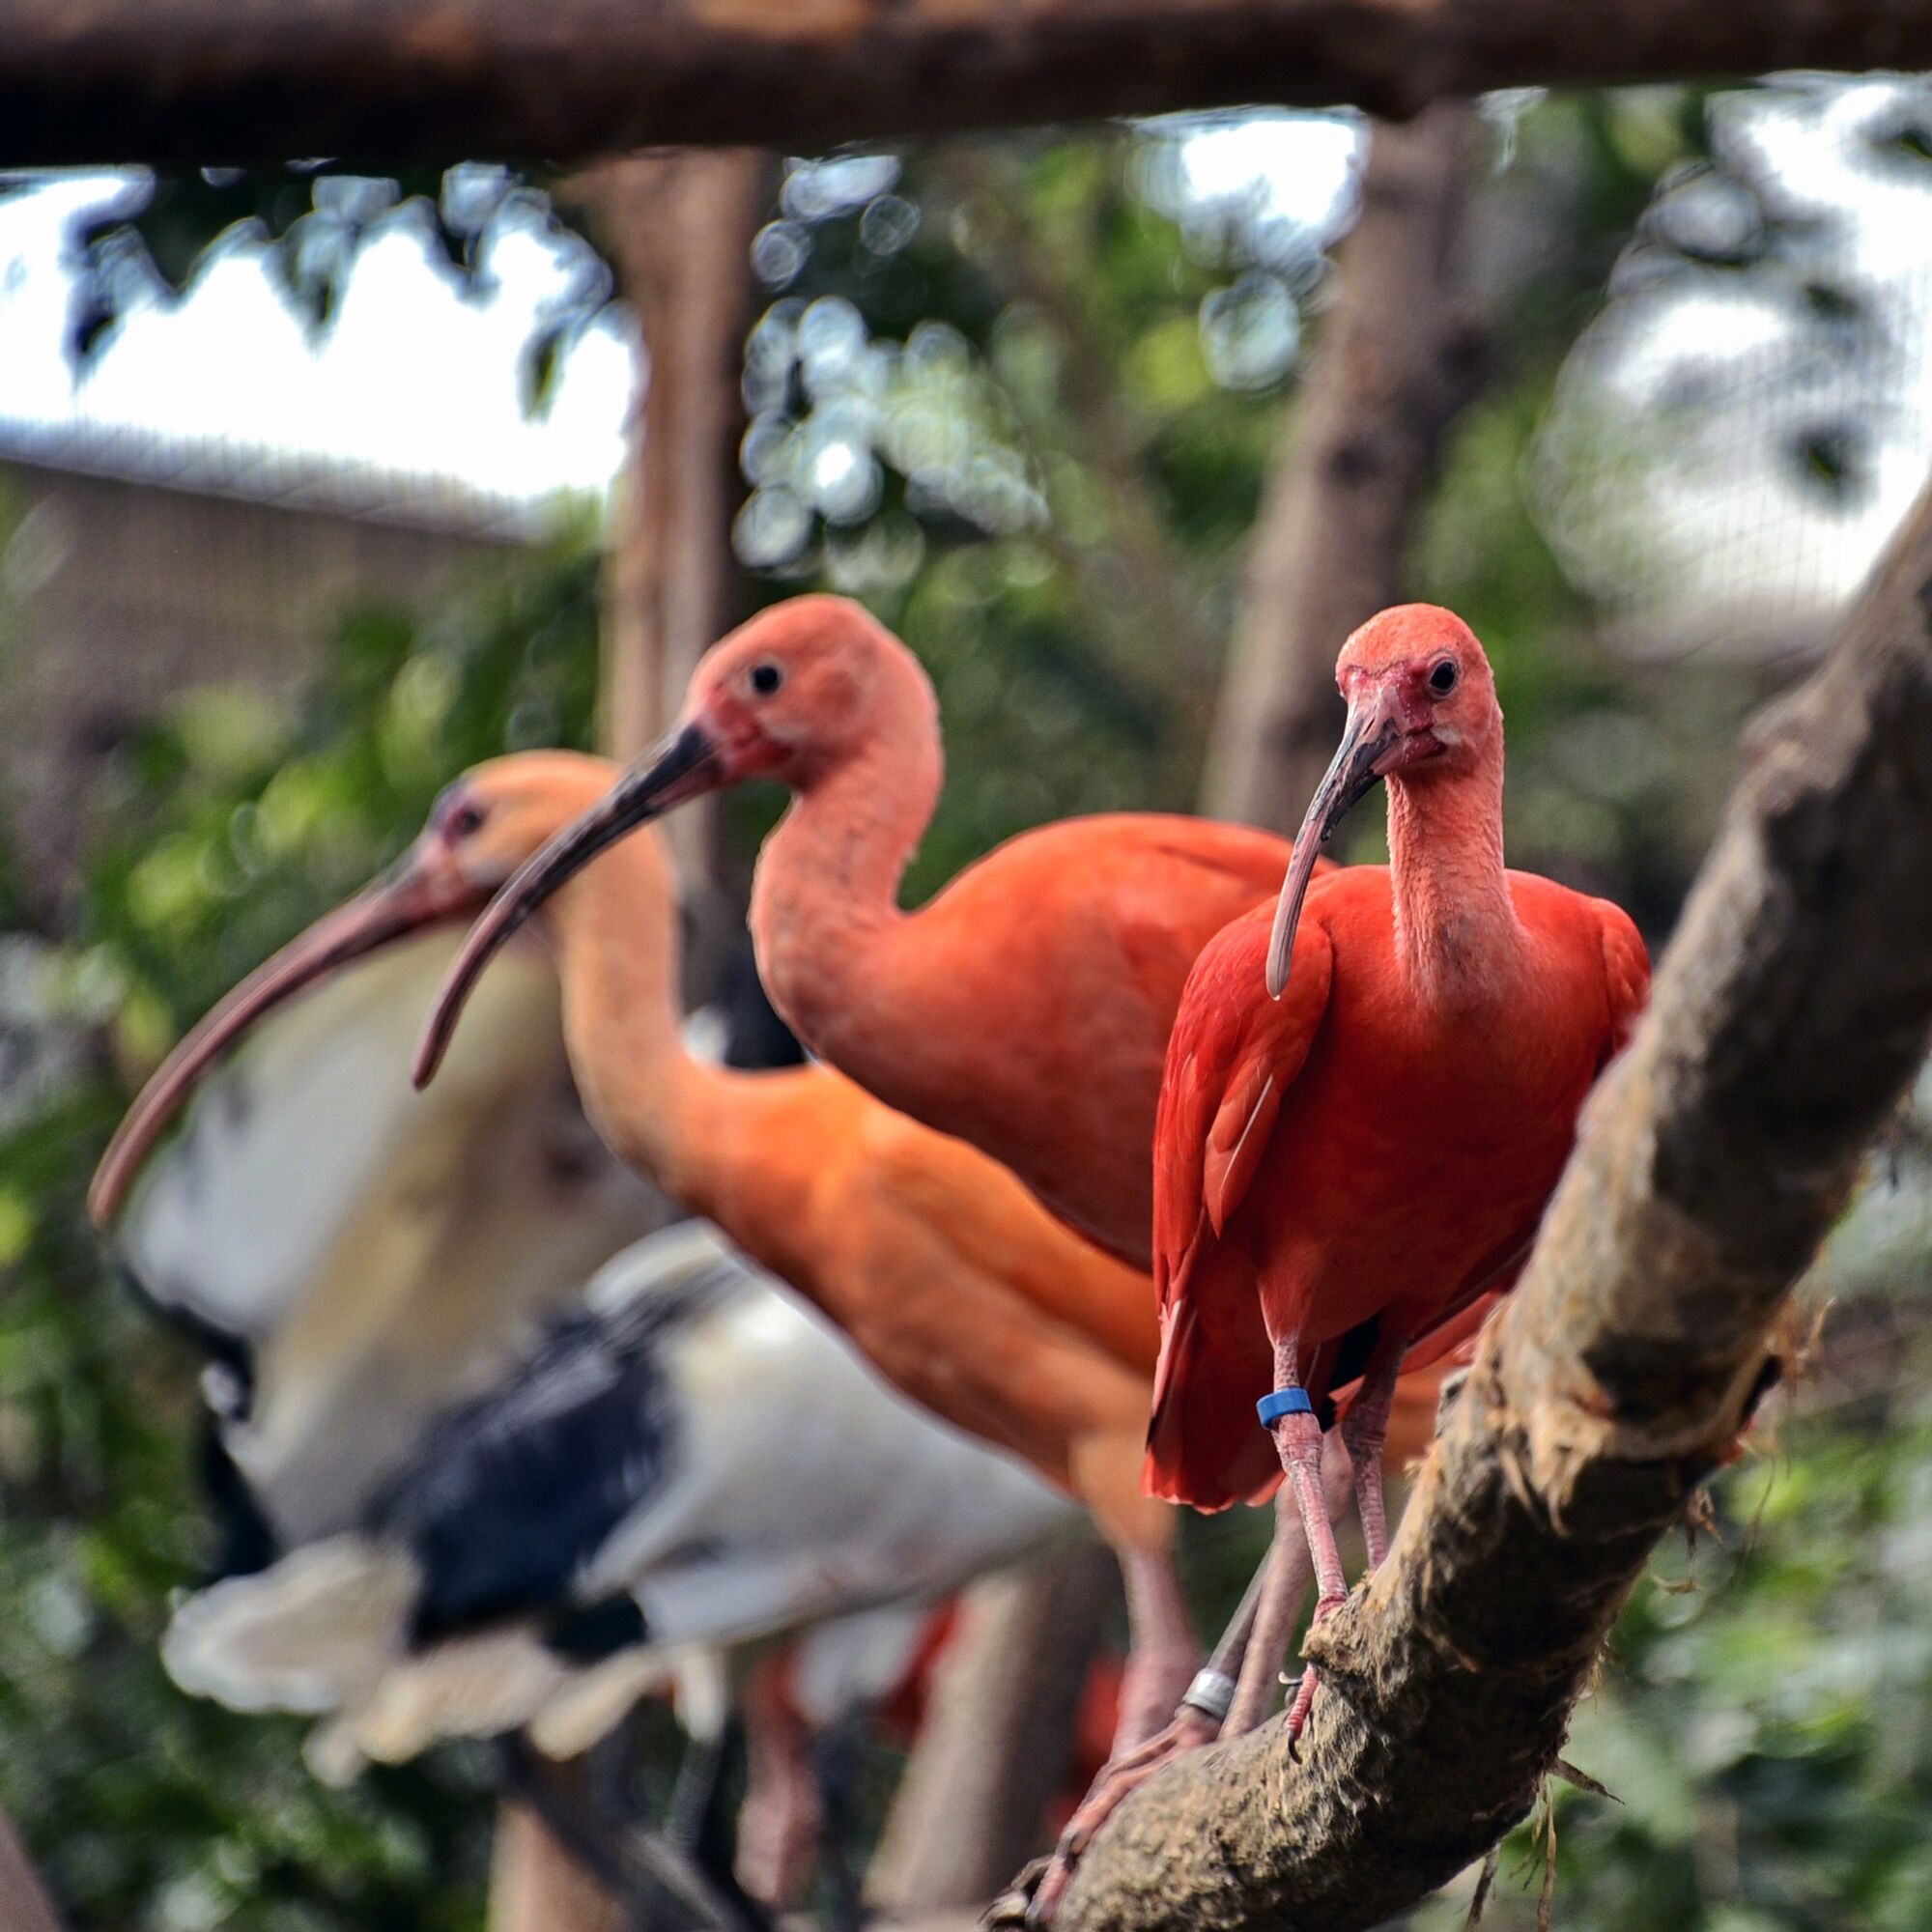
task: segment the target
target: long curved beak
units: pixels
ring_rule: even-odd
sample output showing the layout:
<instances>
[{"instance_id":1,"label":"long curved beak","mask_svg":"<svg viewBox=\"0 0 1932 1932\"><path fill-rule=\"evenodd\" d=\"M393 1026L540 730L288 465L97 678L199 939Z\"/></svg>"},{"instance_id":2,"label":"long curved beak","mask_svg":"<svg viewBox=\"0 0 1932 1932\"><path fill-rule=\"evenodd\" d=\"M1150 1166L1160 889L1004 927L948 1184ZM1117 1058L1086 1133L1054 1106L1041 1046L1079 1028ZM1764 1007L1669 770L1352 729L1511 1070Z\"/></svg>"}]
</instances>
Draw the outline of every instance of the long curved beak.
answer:
<instances>
[{"instance_id":1,"label":"long curved beak","mask_svg":"<svg viewBox=\"0 0 1932 1932\"><path fill-rule=\"evenodd\" d=\"M469 906L437 880L412 850L386 874L345 904L319 920L230 991L177 1045L144 1088L115 1132L91 1182L87 1206L93 1222L105 1229L118 1210L131 1183L156 1141L208 1069L263 1017L305 988L355 959L439 921L467 911Z\"/></svg>"},{"instance_id":2,"label":"long curved beak","mask_svg":"<svg viewBox=\"0 0 1932 1932\"><path fill-rule=\"evenodd\" d=\"M1315 790L1295 840L1277 906L1266 955L1265 981L1269 998L1280 1000L1289 980L1296 930L1303 902L1321 852L1350 810L1382 777L1381 763L1403 735L1394 691L1388 684L1372 685L1350 704L1345 729L1333 760Z\"/></svg>"},{"instance_id":3,"label":"long curved beak","mask_svg":"<svg viewBox=\"0 0 1932 1932\"><path fill-rule=\"evenodd\" d=\"M499 890L470 930L446 976L421 1036L412 1078L418 1090L427 1086L440 1065L464 1007L490 959L546 899L607 847L677 805L718 788L725 781L718 747L700 724L687 722L628 770L598 804L552 837Z\"/></svg>"}]
</instances>

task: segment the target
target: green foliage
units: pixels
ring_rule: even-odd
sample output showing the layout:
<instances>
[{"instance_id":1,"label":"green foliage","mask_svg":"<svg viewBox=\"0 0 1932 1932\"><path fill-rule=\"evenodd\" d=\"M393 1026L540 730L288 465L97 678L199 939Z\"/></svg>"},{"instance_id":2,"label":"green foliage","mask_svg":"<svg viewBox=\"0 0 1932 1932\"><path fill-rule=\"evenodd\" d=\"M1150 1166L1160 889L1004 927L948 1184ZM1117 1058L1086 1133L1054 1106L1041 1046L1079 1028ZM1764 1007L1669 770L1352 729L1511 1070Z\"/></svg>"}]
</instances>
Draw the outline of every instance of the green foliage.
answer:
<instances>
[{"instance_id":1,"label":"green foliage","mask_svg":"<svg viewBox=\"0 0 1932 1932\"><path fill-rule=\"evenodd\" d=\"M526 346L525 383L533 402L547 396L559 354L591 323L612 296L612 278L606 264L542 194L506 167L476 163L404 170L392 177L351 171L338 161L311 161L259 169L213 167L177 175L141 171L73 235L71 262L74 283L68 333L70 351L82 364L105 347L127 316L150 299L180 297L225 251L256 249L294 310L317 332L329 327L364 245L400 228L414 234L454 281L474 295L490 287L490 246L507 228L518 227L566 242L567 278ZM34 177L0 173L0 197L27 185Z\"/></svg>"},{"instance_id":2,"label":"green foliage","mask_svg":"<svg viewBox=\"0 0 1932 1932\"><path fill-rule=\"evenodd\" d=\"M1776 1446L1755 1452L1715 1487L1715 1532L1664 1548L1620 1622L1599 1687L1579 1711L1566 1757L1614 1795L1609 1800L1552 1783L1558 1828L1555 1923L1572 1932L1613 1932L1637 1924L1662 1932L1903 1932L1925 1925L1929 1863L1922 1824L1932 1796L1932 1733L1926 1692L1932 1637L1924 1602L1932 1499L1932 1409L1908 1390L1926 1366L1918 1350L1886 1392L1781 1424ZM1504 1932L1532 1923L1547 1850L1527 1828L1513 1836L1485 1923ZM1467 1900L1458 1892L1417 1917L1433 1932L1458 1927Z\"/></svg>"},{"instance_id":3,"label":"green foliage","mask_svg":"<svg viewBox=\"0 0 1932 1932\"><path fill-rule=\"evenodd\" d=\"M1297 229L1295 262L1277 272L1237 220L1190 241L1157 203L1161 156L1175 167L1169 135L1108 130L1078 137L958 144L904 163L875 156L796 165L754 256L779 293L748 343L746 474L753 491L735 531L741 558L784 590L814 583L864 597L923 651L941 689L953 780L978 793L944 821L922 854L911 890L927 890L983 843L1051 815L1130 806L1186 809L1195 790L1238 553L1279 423L1265 400L1285 393L1300 337L1299 304L1321 279L1320 238Z\"/></svg>"},{"instance_id":4,"label":"green foliage","mask_svg":"<svg viewBox=\"0 0 1932 1932\"><path fill-rule=\"evenodd\" d=\"M81 1210L85 1179L130 1092L104 1065L0 1140L0 1256L10 1274L0 1312L0 1597L17 1611L0 1620L0 1801L20 1823L81 1924L198 1931L225 1924L267 1932L450 1932L478 1923L488 1764L476 1750L444 1750L417 1769L373 1774L340 1794L318 1785L300 1763L298 1722L238 1717L175 1691L156 1655L170 1592L194 1583L210 1555L198 1494L198 1358L115 1283ZM228 692L197 701L128 748L110 822L120 828L92 867L67 963L53 977L77 1015L106 1014L127 1061L142 1065L266 952L402 849L446 779L477 758L524 746L586 742L595 675L595 555L581 531L419 622L393 611L360 611L340 625L324 673L288 716Z\"/></svg>"}]
</instances>

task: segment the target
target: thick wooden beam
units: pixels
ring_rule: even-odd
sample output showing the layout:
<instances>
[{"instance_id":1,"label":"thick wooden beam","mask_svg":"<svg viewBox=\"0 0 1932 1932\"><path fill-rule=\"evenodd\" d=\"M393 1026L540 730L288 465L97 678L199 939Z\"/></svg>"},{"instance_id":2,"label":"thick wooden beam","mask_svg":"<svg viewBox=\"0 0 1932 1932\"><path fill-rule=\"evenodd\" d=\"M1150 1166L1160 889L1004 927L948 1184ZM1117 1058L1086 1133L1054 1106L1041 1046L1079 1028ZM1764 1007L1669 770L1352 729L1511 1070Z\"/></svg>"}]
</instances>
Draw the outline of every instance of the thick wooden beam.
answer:
<instances>
[{"instance_id":1,"label":"thick wooden beam","mask_svg":"<svg viewBox=\"0 0 1932 1932\"><path fill-rule=\"evenodd\" d=\"M656 144L755 145L809 153L849 139L1265 101L1315 106L1346 102L1403 119L1435 99L1521 84L1592 84L1718 77L1797 68L1932 67L1932 11L1919 0L1597 0L1581 14L1573 0L0 0L0 165L145 161L179 165L326 156L430 162L467 157L567 161Z\"/></svg>"},{"instance_id":2,"label":"thick wooden beam","mask_svg":"<svg viewBox=\"0 0 1932 1932\"><path fill-rule=\"evenodd\" d=\"M746 493L737 459L745 423L741 389L744 335L753 314L753 238L774 204L776 163L754 150L654 152L606 162L574 179L567 191L589 208L598 241L616 270L618 293L638 313L648 364L647 381L628 433L629 456L611 505L602 585L602 670L599 714L600 750L628 761L673 724L697 657L749 611L731 545L731 522ZM687 915L684 991L694 1005L716 997L725 962L743 943L744 879L732 876L717 801L705 801L667 825Z\"/></svg>"}]
</instances>

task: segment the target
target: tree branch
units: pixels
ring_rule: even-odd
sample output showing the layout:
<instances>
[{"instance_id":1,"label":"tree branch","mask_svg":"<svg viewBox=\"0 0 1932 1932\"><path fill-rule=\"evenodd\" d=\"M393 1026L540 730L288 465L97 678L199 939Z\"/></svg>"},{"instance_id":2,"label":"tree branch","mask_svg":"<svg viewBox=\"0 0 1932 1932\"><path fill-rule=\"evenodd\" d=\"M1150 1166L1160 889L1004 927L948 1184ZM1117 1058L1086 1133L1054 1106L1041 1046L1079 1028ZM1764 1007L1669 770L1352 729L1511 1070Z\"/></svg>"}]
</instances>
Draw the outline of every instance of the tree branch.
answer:
<instances>
[{"instance_id":1,"label":"tree branch","mask_svg":"<svg viewBox=\"0 0 1932 1932\"><path fill-rule=\"evenodd\" d=\"M1382 1569L1309 1643L1325 1680L1296 1763L1280 1721L1176 1766L1132 1798L1094 1844L1060 1912L1061 1932L1285 1925L1357 1932L1408 1906L1486 1850L1530 1807L1610 1624L1649 1552L1745 1421L1766 1372L1767 1334L1791 1286L1850 1192L1864 1149L1922 1063L1932 1023L1932 493L1928 493L1820 671L1755 729L1725 827L1695 889L1632 1050L1600 1086L1522 1285L1493 1323Z\"/></svg>"},{"instance_id":2,"label":"tree branch","mask_svg":"<svg viewBox=\"0 0 1932 1932\"><path fill-rule=\"evenodd\" d=\"M1660 81L1804 68L1922 68L1932 64L1932 14L1918 0L1766 0L1754 7L1701 0L1598 0L1582 31L1573 0L1100 0L1077 7L1051 0L9 0L0 50L0 159L14 165L143 160L187 165L320 155L436 160L474 157L570 160L655 144L753 144L806 151L855 138L1251 102L1323 105L1346 101L1399 119L1435 99L1514 85Z\"/></svg>"}]
</instances>

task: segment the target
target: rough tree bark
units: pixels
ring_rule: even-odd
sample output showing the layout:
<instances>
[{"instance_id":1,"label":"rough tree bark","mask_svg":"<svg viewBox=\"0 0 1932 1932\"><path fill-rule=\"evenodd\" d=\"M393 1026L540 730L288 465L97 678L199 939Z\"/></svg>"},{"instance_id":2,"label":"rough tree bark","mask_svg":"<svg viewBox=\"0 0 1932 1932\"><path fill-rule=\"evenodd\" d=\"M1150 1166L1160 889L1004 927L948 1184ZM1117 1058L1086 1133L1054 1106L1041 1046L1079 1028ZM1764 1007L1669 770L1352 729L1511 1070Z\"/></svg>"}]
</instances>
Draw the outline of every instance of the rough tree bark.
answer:
<instances>
[{"instance_id":1,"label":"rough tree bark","mask_svg":"<svg viewBox=\"0 0 1932 1932\"><path fill-rule=\"evenodd\" d=\"M602 588L603 666L599 738L609 754L626 759L643 750L672 724L696 658L744 613L730 540L732 518L743 495L737 455L743 431L742 347L753 298L749 246L769 207L771 162L755 151L658 153L611 161L578 178L571 191L590 204L623 295L639 317L650 368L641 402L629 428L629 457L611 504ZM666 823L693 923L687 950L688 991L705 998L739 924L739 883L725 880L717 809L705 803Z\"/></svg>"},{"instance_id":2,"label":"rough tree bark","mask_svg":"<svg viewBox=\"0 0 1932 1932\"><path fill-rule=\"evenodd\" d=\"M8 0L0 44L0 159L16 165L130 160L191 164L321 155L453 160L462 156L574 160L664 143L814 148L861 137L1260 101L1323 106L1344 100L1400 119L1435 99L1513 85L1656 81L1805 68L1921 68L1932 64L1932 13L1918 0L1764 0L1753 8L1700 0L1597 0L1582 24L1573 0Z\"/></svg>"},{"instance_id":3,"label":"rough tree bark","mask_svg":"<svg viewBox=\"0 0 1932 1932\"><path fill-rule=\"evenodd\" d=\"M1444 433L1483 382L1484 330L1457 275L1474 116L1467 104L1444 101L1406 126L1378 124L1373 132L1357 223L1337 252L1337 297L1325 315L1264 490L1206 768L1202 811L1292 834L1332 752L1342 716L1332 669L1339 641L1376 611L1400 600L1413 517L1434 475Z\"/></svg>"},{"instance_id":4,"label":"rough tree bark","mask_svg":"<svg viewBox=\"0 0 1932 1932\"><path fill-rule=\"evenodd\" d=\"M1660 971L1651 1009L1630 1051L1598 1089L1523 1283L1490 1329L1383 1568L1308 1644L1325 1679L1296 1763L1279 1720L1171 1769L1129 1801L1093 1848L1060 1912L1062 1932L1281 1926L1356 1932L1406 1907L1482 1853L1530 1807L1613 1618L1654 1545L1740 1430L1765 1376L1769 1326L1854 1183L1863 1151L1924 1060L1932 1024L1932 499L1928 491L1819 671L1754 728L1728 817Z\"/></svg>"},{"instance_id":5,"label":"rough tree bark","mask_svg":"<svg viewBox=\"0 0 1932 1932\"><path fill-rule=\"evenodd\" d=\"M493 1851L487 1932L630 1932L631 1920L623 1906L591 1876L527 1805L507 1800L498 1808Z\"/></svg>"},{"instance_id":6,"label":"rough tree bark","mask_svg":"<svg viewBox=\"0 0 1932 1932\"><path fill-rule=\"evenodd\" d=\"M1115 1564L1105 1548L1090 1545L977 1586L964 1601L965 1622L942 1661L919 1744L900 1781L866 1887L868 1903L895 1917L983 1902L1037 1847L1043 1808L1065 1780L1070 1734L1098 1634L1119 1587Z\"/></svg>"}]
</instances>

